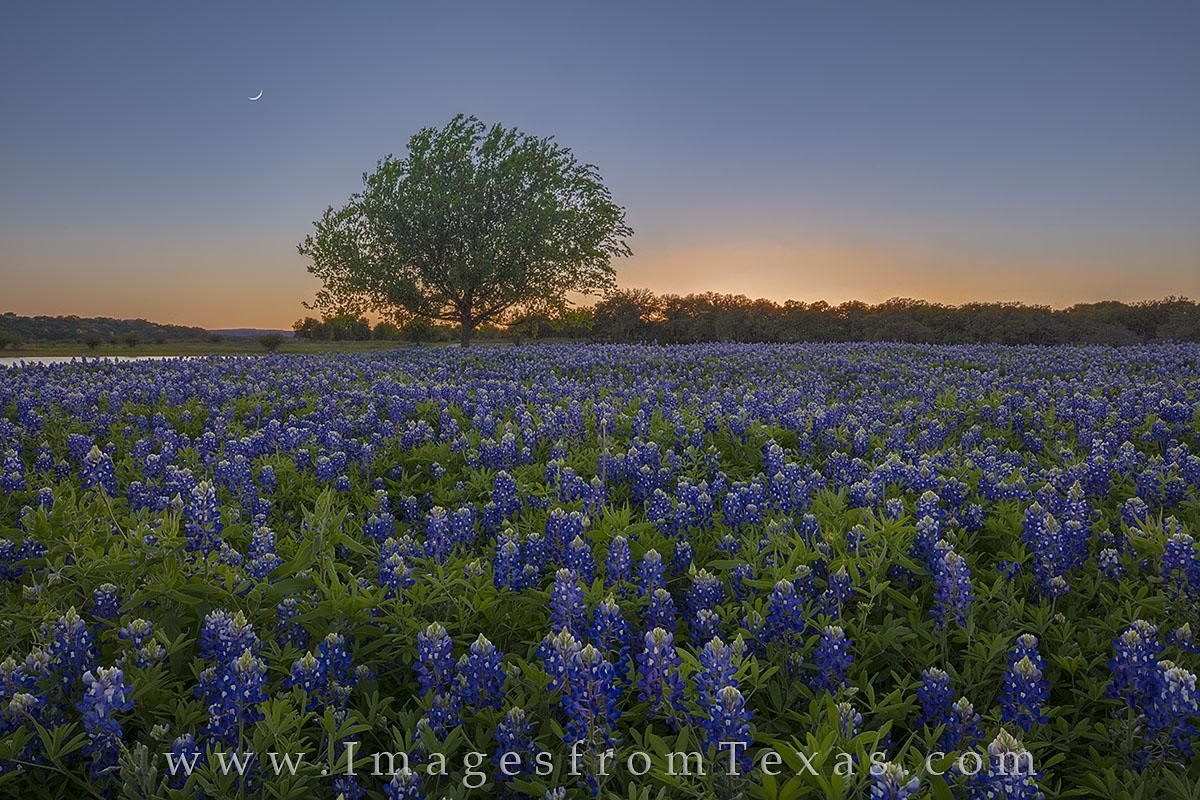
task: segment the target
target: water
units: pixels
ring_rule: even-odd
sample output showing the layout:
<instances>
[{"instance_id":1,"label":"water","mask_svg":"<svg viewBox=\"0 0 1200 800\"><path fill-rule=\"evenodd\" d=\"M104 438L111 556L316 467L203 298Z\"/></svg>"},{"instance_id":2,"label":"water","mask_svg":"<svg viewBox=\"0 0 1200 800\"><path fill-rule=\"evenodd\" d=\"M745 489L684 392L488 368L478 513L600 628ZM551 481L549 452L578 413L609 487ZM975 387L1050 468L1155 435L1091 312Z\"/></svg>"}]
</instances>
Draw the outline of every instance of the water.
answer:
<instances>
[{"instance_id":1,"label":"water","mask_svg":"<svg viewBox=\"0 0 1200 800\"><path fill-rule=\"evenodd\" d=\"M84 360L82 356L28 356L24 357L0 357L0 367L11 367L23 364L32 365L39 365L70 362ZM190 356L142 355L144 356L108 356L87 358L88 361L126 361L155 360L171 358L185 358Z\"/></svg>"}]
</instances>

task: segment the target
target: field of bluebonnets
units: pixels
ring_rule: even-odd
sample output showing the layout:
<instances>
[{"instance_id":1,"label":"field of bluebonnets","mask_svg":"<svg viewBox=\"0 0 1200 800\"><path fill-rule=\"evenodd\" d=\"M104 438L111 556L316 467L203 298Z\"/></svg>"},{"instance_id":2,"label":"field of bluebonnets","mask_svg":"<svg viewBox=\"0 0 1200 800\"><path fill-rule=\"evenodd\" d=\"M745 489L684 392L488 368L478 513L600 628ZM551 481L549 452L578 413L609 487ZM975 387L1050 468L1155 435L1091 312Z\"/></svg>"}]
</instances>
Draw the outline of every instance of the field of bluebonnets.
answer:
<instances>
[{"instance_id":1,"label":"field of bluebonnets","mask_svg":"<svg viewBox=\"0 0 1200 800\"><path fill-rule=\"evenodd\" d=\"M429 349L347 356L229 358L33 366L0 372L0 642L0 792L6 797L438 797L489 796L670 798L743 797L1200 797L1197 736L1200 605L1200 347L1065 348L852 345ZM304 753L294 773L267 754ZM254 752L240 768L229 752Z\"/></svg>"}]
</instances>

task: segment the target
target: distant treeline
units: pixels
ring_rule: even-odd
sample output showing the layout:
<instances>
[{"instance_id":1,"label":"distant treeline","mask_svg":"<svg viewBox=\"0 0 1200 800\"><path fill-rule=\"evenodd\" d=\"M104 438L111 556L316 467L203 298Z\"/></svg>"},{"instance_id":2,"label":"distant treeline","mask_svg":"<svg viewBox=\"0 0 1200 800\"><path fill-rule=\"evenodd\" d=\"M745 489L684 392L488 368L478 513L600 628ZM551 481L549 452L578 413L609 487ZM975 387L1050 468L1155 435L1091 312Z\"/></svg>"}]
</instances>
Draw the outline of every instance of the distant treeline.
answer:
<instances>
[{"instance_id":1,"label":"distant treeline","mask_svg":"<svg viewBox=\"0 0 1200 800\"><path fill-rule=\"evenodd\" d=\"M917 343L1090 344L1122 345L1158 341L1200 341L1200 304L1178 297L1129 304L1113 301L1076 305L1063 309L1016 303L974 303L950 306L909 299L894 299L875 305L852 301L835 306L822 302L777 302L723 294L659 295L637 289L619 291L592 307L572 308L556 313L527 313L511 319L505 327L484 326L477 334L483 340L574 340L616 342L653 341L667 343L709 342L896 341ZM401 325L381 321L373 327L365 317L348 314L318 320L309 316L293 325L298 338L322 340L355 340L376 339L418 342L449 341L457 337L453 326L415 319Z\"/></svg>"},{"instance_id":2,"label":"distant treeline","mask_svg":"<svg viewBox=\"0 0 1200 800\"><path fill-rule=\"evenodd\" d=\"M1200 305L1183 297L1128 304L1114 301L1080 304L1063 309L1016 303L972 303L954 306L898 298L876 305L850 301L836 306L823 302L807 303L792 301L780 304L767 300L720 294L658 295L642 290L624 290L591 307L587 337L603 341L654 341L676 343L711 341L770 342L827 341L897 341L917 343L972 343L1039 344L1088 343L1118 345L1167 340L1200 340ZM531 336L553 336L556 320L528 318L513 323ZM573 316L557 322L564 335L573 336L579 331L579 319Z\"/></svg>"},{"instance_id":3,"label":"distant treeline","mask_svg":"<svg viewBox=\"0 0 1200 800\"><path fill-rule=\"evenodd\" d=\"M102 344L122 344L133 346L137 344L203 340L212 339L215 335L201 328L158 324L141 319L133 320L121 320L103 317L85 318L74 316L20 316L10 312L0 315L0 348L25 344L79 343L91 348L98 347Z\"/></svg>"}]
</instances>

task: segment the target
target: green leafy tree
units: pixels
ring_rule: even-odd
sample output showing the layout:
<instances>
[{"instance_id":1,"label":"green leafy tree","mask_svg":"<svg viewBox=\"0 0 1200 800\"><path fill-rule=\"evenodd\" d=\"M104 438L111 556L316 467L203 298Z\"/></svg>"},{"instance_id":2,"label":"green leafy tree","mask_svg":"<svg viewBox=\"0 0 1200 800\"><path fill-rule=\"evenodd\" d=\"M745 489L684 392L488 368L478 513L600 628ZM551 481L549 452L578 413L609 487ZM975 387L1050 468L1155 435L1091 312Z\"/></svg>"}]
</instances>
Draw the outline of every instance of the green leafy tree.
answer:
<instances>
[{"instance_id":1,"label":"green leafy tree","mask_svg":"<svg viewBox=\"0 0 1200 800\"><path fill-rule=\"evenodd\" d=\"M487 126L476 118L458 115L442 128L423 128L410 139L405 158L386 157L364 178L364 188L340 208L330 207L297 249L311 260L308 269L323 282L314 306L325 311L374 311L384 315L406 314L460 325L460 343L466 347L478 326L497 323L514 310L547 310L565 307L567 293L604 294L616 286L611 259L631 254L626 239L633 234L594 166L579 162L570 151L550 138L539 138L499 125Z\"/></svg>"}]
</instances>

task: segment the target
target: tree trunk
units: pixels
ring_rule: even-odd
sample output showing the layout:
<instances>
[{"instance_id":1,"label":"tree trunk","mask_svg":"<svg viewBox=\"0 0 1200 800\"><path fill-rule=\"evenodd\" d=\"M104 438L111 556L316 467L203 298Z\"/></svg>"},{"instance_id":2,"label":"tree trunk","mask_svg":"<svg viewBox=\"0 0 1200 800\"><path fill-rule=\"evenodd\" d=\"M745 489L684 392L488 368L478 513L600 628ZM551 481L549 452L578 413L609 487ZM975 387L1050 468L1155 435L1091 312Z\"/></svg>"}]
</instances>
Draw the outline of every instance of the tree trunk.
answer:
<instances>
[{"instance_id":1,"label":"tree trunk","mask_svg":"<svg viewBox=\"0 0 1200 800\"><path fill-rule=\"evenodd\" d=\"M466 349L470 344L471 336L473 332L474 324L469 311L461 312L460 333L460 346Z\"/></svg>"}]
</instances>

